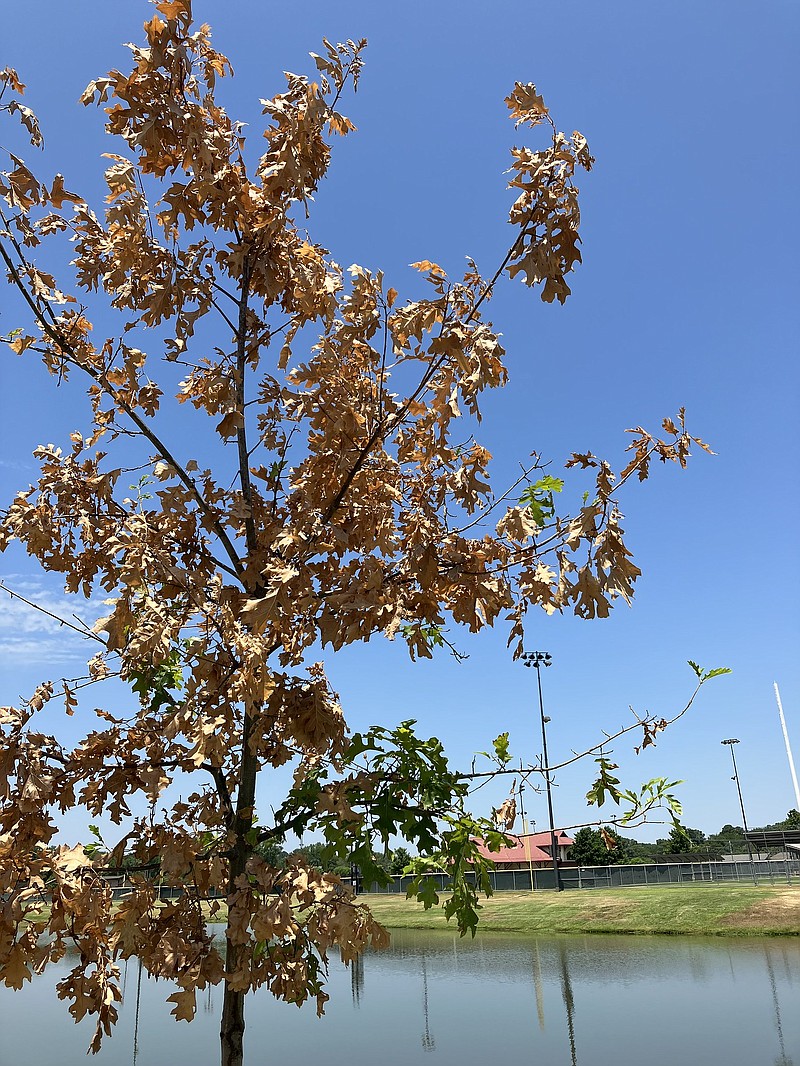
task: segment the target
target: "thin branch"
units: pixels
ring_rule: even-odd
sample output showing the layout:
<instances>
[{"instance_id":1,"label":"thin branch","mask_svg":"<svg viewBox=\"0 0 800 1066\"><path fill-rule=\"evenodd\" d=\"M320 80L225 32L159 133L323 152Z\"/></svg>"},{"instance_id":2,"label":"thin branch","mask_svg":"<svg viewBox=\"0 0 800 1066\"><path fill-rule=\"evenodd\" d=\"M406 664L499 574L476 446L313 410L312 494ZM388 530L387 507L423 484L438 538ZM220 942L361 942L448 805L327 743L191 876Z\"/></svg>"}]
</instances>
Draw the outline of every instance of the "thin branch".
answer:
<instances>
[{"instance_id":1,"label":"thin branch","mask_svg":"<svg viewBox=\"0 0 800 1066\"><path fill-rule=\"evenodd\" d=\"M60 626L65 626L74 631L83 637L91 638L102 644L104 648L108 648L106 642L98 635L90 630L80 628L67 620L49 611L15 591L11 589L0 579L0 590L4 591L13 599L18 599L27 605L45 615L58 622Z\"/></svg>"},{"instance_id":2,"label":"thin branch","mask_svg":"<svg viewBox=\"0 0 800 1066\"><path fill-rule=\"evenodd\" d=\"M388 418L379 418L376 426L368 438L354 464L323 513L322 524L327 525L345 497L350 486L377 442L396 429L404 420L411 406L427 387L432 378L447 357L444 352L429 363L417 386L398 411ZM526 234L523 230L512 245L495 274L464 320L464 326L474 321L481 305L489 296L494 286L513 255L517 247ZM447 308L440 326L440 336L443 331L447 317Z\"/></svg>"},{"instance_id":3,"label":"thin branch","mask_svg":"<svg viewBox=\"0 0 800 1066\"><path fill-rule=\"evenodd\" d=\"M542 765L524 768L525 772L545 775L573 764L588 756L598 752L609 743L630 732L662 720L651 716L638 718L636 722L626 727L622 727L616 732L612 734L606 734L603 740L580 752L574 752L571 758L558 763L551 764L546 767ZM458 774L461 779L473 779L488 778L521 773L520 767L512 769L497 769L492 771ZM670 719L663 719L665 724L658 731L662 731L684 716L692 705L703 683L701 680L696 686L684 708Z\"/></svg>"},{"instance_id":4,"label":"thin branch","mask_svg":"<svg viewBox=\"0 0 800 1066\"><path fill-rule=\"evenodd\" d=\"M232 321L219 305L212 297L210 301L212 305L218 312L230 328L233 334L236 335L237 331L236 325Z\"/></svg>"},{"instance_id":5,"label":"thin branch","mask_svg":"<svg viewBox=\"0 0 800 1066\"><path fill-rule=\"evenodd\" d=\"M250 283L250 259L246 253L243 258L237 335L236 370L236 406L242 421L236 430L239 466L239 479L246 510L245 521L246 540L248 556L251 558L257 547L257 538L252 504L253 496L249 473L249 463L246 428L245 401L245 382L247 351L247 321Z\"/></svg>"},{"instance_id":6,"label":"thin branch","mask_svg":"<svg viewBox=\"0 0 800 1066\"><path fill-rule=\"evenodd\" d=\"M212 279L212 287L218 290L236 305L238 306L238 298L215 280Z\"/></svg>"},{"instance_id":7,"label":"thin branch","mask_svg":"<svg viewBox=\"0 0 800 1066\"><path fill-rule=\"evenodd\" d=\"M481 522L515 490L523 481L527 481L531 472L540 468L538 458L536 463L523 471L522 475L500 496L493 501L490 506L484 508L474 520L463 526L452 531L453 535L460 535Z\"/></svg>"},{"instance_id":8,"label":"thin branch","mask_svg":"<svg viewBox=\"0 0 800 1066\"><path fill-rule=\"evenodd\" d=\"M114 402L131 420L156 449L160 456L169 464L192 495L201 510L210 520L213 528L232 564L236 575L240 580L242 573L241 561L218 515L207 504L194 481L159 437L127 402L121 399L118 394L109 384L102 373L83 364L76 356L71 344L54 324L45 319L45 308L54 319L50 305L44 302L44 309L32 298L22 280L15 264L0 240L0 252L19 291L32 310L39 325L70 363L90 376ZM4 213L3 220L8 225Z\"/></svg>"},{"instance_id":9,"label":"thin branch","mask_svg":"<svg viewBox=\"0 0 800 1066\"><path fill-rule=\"evenodd\" d=\"M236 817L231 797L222 768L209 763L202 763L199 768L208 771L212 776L225 813L226 826L229 831L232 828Z\"/></svg>"}]
</instances>

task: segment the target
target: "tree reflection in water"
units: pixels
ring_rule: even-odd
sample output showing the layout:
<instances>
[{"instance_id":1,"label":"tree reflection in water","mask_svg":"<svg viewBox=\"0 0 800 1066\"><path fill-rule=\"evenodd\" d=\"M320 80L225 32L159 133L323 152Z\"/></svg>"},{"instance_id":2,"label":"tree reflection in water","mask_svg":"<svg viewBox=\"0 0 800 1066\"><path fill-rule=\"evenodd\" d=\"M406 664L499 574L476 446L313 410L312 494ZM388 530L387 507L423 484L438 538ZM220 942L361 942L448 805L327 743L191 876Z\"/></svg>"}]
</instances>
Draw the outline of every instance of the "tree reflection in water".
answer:
<instances>
[{"instance_id":1,"label":"tree reflection in water","mask_svg":"<svg viewBox=\"0 0 800 1066\"><path fill-rule=\"evenodd\" d=\"M364 963L362 955L357 955L349 964L351 979L351 989L352 1001L355 1007L359 1007L364 985Z\"/></svg>"}]
</instances>

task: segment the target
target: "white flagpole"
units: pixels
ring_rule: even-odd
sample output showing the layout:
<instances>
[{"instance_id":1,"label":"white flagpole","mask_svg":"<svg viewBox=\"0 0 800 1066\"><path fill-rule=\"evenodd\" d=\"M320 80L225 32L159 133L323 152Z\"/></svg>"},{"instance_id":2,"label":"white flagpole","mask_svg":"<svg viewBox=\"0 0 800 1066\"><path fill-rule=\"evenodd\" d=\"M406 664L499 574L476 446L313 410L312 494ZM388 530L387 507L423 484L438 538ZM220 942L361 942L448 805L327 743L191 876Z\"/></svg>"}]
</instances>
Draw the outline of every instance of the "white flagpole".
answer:
<instances>
[{"instance_id":1,"label":"white flagpole","mask_svg":"<svg viewBox=\"0 0 800 1066\"><path fill-rule=\"evenodd\" d=\"M774 682L774 689L779 712L780 721L786 748L794 789L796 801L796 809L800 812L800 789L794 763L788 735L779 691L777 682Z\"/></svg>"}]
</instances>

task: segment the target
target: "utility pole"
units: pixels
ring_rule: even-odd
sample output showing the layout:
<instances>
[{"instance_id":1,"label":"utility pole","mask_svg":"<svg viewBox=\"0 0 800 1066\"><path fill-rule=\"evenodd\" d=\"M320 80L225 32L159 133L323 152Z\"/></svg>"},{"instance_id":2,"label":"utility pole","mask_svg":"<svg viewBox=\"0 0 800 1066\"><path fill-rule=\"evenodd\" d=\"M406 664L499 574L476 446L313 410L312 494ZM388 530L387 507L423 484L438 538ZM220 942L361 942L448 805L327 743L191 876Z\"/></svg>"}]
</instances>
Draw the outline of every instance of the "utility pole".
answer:
<instances>
[{"instance_id":1,"label":"utility pole","mask_svg":"<svg viewBox=\"0 0 800 1066\"><path fill-rule=\"evenodd\" d=\"M527 668L532 666L536 669L542 737L543 755L543 769L545 776L551 843L551 851L557 891L563 891L563 884L560 871L557 840L555 830L550 773L548 767L548 760L546 736L546 725L550 720L544 713L541 679L541 666L550 667L552 660L550 653L538 652L526 653L521 656Z\"/></svg>"}]
</instances>

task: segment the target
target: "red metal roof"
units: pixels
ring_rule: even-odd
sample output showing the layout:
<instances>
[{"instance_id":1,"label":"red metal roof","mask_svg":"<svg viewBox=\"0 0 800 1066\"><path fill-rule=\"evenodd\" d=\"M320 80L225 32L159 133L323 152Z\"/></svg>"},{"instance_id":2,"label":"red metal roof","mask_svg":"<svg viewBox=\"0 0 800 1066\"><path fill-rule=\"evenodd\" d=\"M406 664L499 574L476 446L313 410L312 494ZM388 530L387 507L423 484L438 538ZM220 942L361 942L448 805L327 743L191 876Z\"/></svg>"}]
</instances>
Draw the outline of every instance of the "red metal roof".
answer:
<instances>
[{"instance_id":1,"label":"red metal roof","mask_svg":"<svg viewBox=\"0 0 800 1066\"><path fill-rule=\"evenodd\" d=\"M481 854L496 863L506 863L551 862L551 856L548 851L543 850L543 846L549 849L551 845L551 833L547 832L523 835L507 834L516 843L511 847L502 848L499 852L491 852L482 842L478 841L478 848ZM568 847L574 842L562 831L555 830L558 845Z\"/></svg>"}]
</instances>

